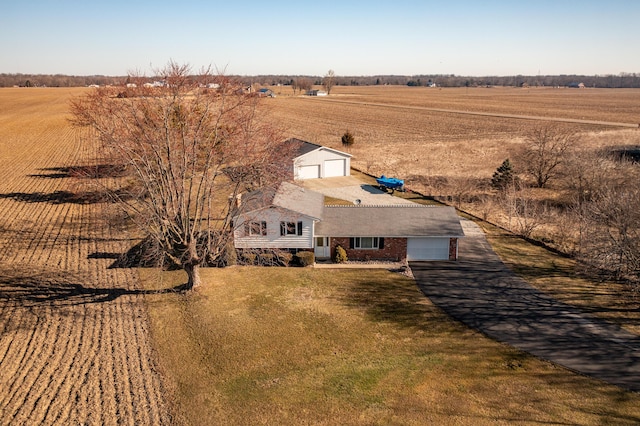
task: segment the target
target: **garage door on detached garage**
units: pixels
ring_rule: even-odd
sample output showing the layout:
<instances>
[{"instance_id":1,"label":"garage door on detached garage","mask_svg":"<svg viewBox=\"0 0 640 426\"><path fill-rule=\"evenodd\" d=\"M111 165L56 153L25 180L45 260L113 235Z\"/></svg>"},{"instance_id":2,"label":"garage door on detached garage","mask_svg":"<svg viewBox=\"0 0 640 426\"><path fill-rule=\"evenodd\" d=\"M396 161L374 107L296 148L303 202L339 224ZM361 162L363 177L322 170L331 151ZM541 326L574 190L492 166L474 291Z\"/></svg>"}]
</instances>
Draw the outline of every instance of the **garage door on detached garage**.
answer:
<instances>
[{"instance_id":1,"label":"garage door on detached garage","mask_svg":"<svg viewBox=\"0 0 640 426\"><path fill-rule=\"evenodd\" d=\"M351 155L340 151L296 139L290 139L286 142L293 153L293 164L294 178L298 180L313 179L329 177L350 176L350 161Z\"/></svg>"},{"instance_id":2,"label":"garage door on detached garage","mask_svg":"<svg viewBox=\"0 0 640 426\"><path fill-rule=\"evenodd\" d=\"M321 169L319 164L317 165L307 165L298 167L297 179L315 179L321 177Z\"/></svg>"},{"instance_id":3,"label":"garage door on detached garage","mask_svg":"<svg viewBox=\"0 0 640 426\"><path fill-rule=\"evenodd\" d=\"M449 260L449 252L450 238L425 238L413 237L407 239L407 261L434 260Z\"/></svg>"},{"instance_id":4,"label":"garage door on detached garage","mask_svg":"<svg viewBox=\"0 0 640 426\"><path fill-rule=\"evenodd\" d=\"M333 159L331 160L326 160L324 163L324 177L331 177L346 176L345 170L346 166L346 159Z\"/></svg>"}]
</instances>

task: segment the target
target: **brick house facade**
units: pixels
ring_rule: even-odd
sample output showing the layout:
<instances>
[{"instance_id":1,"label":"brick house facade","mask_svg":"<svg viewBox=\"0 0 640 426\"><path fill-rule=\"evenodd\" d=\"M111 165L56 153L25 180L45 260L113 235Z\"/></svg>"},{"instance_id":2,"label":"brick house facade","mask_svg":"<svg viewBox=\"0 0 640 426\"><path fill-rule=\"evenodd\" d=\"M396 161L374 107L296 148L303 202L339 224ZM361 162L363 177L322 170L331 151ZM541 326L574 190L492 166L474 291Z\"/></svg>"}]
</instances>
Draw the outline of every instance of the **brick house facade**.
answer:
<instances>
[{"instance_id":1,"label":"brick house facade","mask_svg":"<svg viewBox=\"0 0 640 426\"><path fill-rule=\"evenodd\" d=\"M234 216L234 244L237 249L261 250L312 251L320 259L335 258L335 248L339 245L344 248L349 259L362 261L373 260L391 261L456 260L458 252L458 239L464 236L460 221L454 208L448 207L425 206L417 204L385 205L354 205L324 206L324 195L284 181L277 190L267 188L243 195L237 202L238 214Z\"/></svg>"},{"instance_id":2,"label":"brick house facade","mask_svg":"<svg viewBox=\"0 0 640 426\"><path fill-rule=\"evenodd\" d=\"M335 248L339 245L345 249L348 259L353 260L372 260L403 261L407 256L407 238L394 238L388 237L382 239L382 248L374 249L358 249L352 248L353 245L352 238L344 237L333 237L330 242L331 248L331 257L335 258Z\"/></svg>"},{"instance_id":3,"label":"brick house facade","mask_svg":"<svg viewBox=\"0 0 640 426\"><path fill-rule=\"evenodd\" d=\"M449 241L449 260L457 260L458 258L458 238L451 238Z\"/></svg>"}]
</instances>

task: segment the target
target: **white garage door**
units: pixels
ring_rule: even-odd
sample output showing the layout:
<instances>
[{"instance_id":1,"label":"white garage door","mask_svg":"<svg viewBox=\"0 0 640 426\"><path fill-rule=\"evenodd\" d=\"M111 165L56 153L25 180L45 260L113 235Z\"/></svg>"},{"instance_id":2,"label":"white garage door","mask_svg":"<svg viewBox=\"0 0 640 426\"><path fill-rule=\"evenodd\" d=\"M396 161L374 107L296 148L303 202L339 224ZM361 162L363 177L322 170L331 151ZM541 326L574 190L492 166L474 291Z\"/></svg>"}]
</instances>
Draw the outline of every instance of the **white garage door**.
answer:
<instances>
[{"instance_id":1,"label":"white garage door","mask_svg":"<svg viewBox=\"0 0 640 426\"><path fill-rule=\"evenodd\" d=\"M407 260L413 261L422 260L449 260L449 238L409 238L407 241Z\"/></svg>"},{"instance_id":2,"label":"white garage door","mask_svg":"<svg viewBox=\"0 0 640 426\"><path fill-rule=\"evenodd\" d=\"M300 166L298 169L298 174L297 179L312 179L320 177L320 165L309 165L307 166Z\"/></svg>"},{"instance_id":3,"label":"white garage door","mask_svg":"<svg viewBox=\"0 0 640 426\"><path fill-rule=\"evenodd\" d=\"M337 160L325 160L324 164L325 166L324 172L325 170L324 176L327 177L345 176L345 159L339 159Z\"/></svg>"}]
</instances>

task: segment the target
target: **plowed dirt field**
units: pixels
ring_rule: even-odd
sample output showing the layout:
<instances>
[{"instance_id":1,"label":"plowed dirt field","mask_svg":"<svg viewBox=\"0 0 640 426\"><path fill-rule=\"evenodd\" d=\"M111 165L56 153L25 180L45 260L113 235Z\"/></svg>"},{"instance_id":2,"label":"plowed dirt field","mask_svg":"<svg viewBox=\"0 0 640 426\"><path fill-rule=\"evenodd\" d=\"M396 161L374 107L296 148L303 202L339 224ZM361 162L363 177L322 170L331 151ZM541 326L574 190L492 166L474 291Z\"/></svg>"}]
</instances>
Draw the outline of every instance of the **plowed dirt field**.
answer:
<instances>
[{"instance_id":1,"label":"plowed dirt field","mask_svg":"<svg viewBox=\"0 0 640 426\"><path fill-rule=\"evenodd\" d=\"M115 255L126 250L131 244L126 235L110 226L101 213L106 204L76 197L72 194L83 190L82 183L69 172L69 167L87 166L95 161L96 147L84 142L67 122L68 99L83 89L1 89L0 95L0 424L51 425L167 424L172 420L163 400L163 387L155 366L149 339L147 318L135 270L108 268Z\"/></svg>"},{"instance_id":2,"label":"plowed dirt field","mask_svg":"<svg viewBox=\"0 0 640 426\"><path fill-rule=\"evenodd\" d=\"M579 134L584 145L589 138L596 138L595 145L601 147L607 144L620 145L632 135L636 139L640 110L640 89L588 89L582 90L542 88L528 90L520 88L413 88L404 86L336 86L327 97L292 96L290 87L272 87L278 95L275 99L267 99L275 122L285 127L287 135L342 150L341 137L347 129L353 134L356 143L348 150L353 156L351 166L375 175L401 176L412 189L434 193L421 185L419 177L431 180L469 178L489 178L505 158L512 158L521 146L523 135L538 126L554 125Z\"/></svg>"}]
</instances>

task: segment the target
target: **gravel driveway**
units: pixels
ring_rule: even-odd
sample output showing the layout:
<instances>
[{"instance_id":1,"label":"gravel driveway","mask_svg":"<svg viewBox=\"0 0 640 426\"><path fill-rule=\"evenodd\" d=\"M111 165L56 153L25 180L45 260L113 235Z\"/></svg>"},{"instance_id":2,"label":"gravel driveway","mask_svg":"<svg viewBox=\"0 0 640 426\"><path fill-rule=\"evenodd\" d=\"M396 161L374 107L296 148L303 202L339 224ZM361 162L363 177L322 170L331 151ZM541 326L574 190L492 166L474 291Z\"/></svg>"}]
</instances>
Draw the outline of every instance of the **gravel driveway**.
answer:
<instances>
[{"instance_id":1,"label":"gravel driveway","mask_svg":"<svg viewBox=\"0 0 640 426\"><path fill-rule=\"evenodd\" d=\"M411 262L410 266L417 282L424 294L451 316L492 338L580 373L594 377L636 392L640 390L640 337L623 330L617 326L588 314L575 307L562 303L533 288L507 268L491 248L481 231L469 221L462 221L467 236L460 242L460 259L456 262Z\"/></svg>"}]
</instances>

